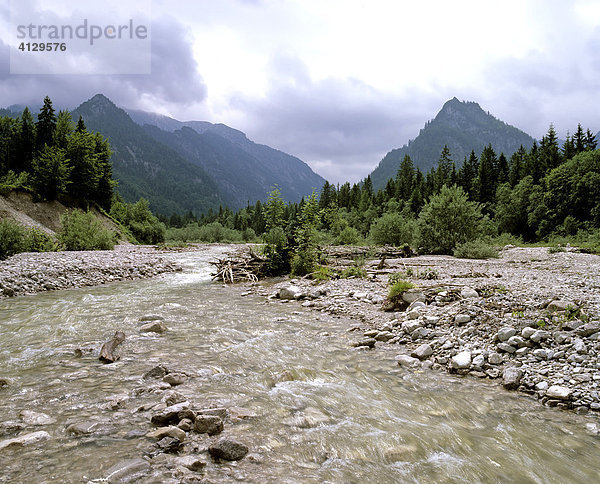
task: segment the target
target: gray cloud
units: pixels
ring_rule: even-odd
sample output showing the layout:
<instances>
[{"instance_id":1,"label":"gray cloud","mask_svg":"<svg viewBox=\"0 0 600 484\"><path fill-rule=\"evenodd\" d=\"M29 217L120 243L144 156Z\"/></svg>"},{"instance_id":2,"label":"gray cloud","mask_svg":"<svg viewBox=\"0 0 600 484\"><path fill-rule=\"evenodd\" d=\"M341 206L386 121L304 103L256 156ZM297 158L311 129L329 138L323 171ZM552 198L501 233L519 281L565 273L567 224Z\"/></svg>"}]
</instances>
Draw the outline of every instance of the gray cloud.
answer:
<instances>
[{"instance_id":1,"label":"gray cloud","mask_svg":"<svg viewBox=\"0 0 600 484\"><path fill-rule=\"evenodd\" d=\"M100 91L120 106L137 107L156 99L162 103L176 106L203 101L208 93L201 75L197 71L197 65L193 55L190 41L186 34L186 28L172 18L163 18L158 22L153 22L151 29L151 74L147 75L9 75L9 47L0 39L0 106L15 104L39 104L45 95L50 96L56 106L72 108Z\"/></svg>"},{"instance_id":2,"label":"gray cloud","mask_svg":"<svg viewBox=\"0 0 600 484\"><path fill-rule=\"evenodd\" d=\"M417 134L419 129L427 119L422 108L431 101L422 99L417 102L413 93L407 93L399 98L385 94L357 79L328 79L316 81L311 79L306 68L299 60L291 58L277 58L271 64L271 81L267 95L262 99L250 98L239 93L232 101L232 105L246 115L245 126L241 127L254 139L294 154L305 160L323 176L334 182L357 181L375 167L385 153L391 149L402 145Z\"/></svg>"}]
</instances>

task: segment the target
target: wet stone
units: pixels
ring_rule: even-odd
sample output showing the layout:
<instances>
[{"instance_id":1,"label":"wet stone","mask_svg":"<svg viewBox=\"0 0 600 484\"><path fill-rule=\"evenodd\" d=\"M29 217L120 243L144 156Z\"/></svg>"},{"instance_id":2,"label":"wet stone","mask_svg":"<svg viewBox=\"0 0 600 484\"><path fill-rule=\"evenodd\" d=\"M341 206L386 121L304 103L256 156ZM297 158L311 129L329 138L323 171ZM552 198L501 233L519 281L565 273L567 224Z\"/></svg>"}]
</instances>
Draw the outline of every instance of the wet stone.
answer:
<instances>
[{"instance_id":1,"label":"wet stone","mask_svg":"<svg viewBox=\"0 0 600 484\"><path fill-rule=\"evenodd\" d=\"M503 387L509 390L514 390L518 388L522 378L523 374L522 370L518 368L514 367L509 367L504 370L502 377L503 379Z\"/></svg>"},{"instance_id":2,"label":"wet stone","mask_svg":"<svg viewBox=\"0 0 600 484\"><path fill-rule=\"evenodd\" d=\"M433 354L433 350L430 344L422 344L414 350L411 354L412 357L417 358L421 360L425 359Z\"/></svg>"},{"instance_id":3,"label":"wet stone","mask_svg":"<svg viewBox=\"0 0 600 484\"><path fill-rule=\"evenodd\" d=\"M186 382L188 378L186 374L180 373L170 373L165 376L162 379L163 382L167 383L172 386L177 386L182 384Z\"/></svg>"},{"instance_id":4,"label":"wet stone","mask_svg":"<svg viewBox=\"0 0 600 484\"><path fill-rule=\"evenodd\" d=\"M162 378L169 373L168 369L162 365L158 365L148 371L143 375L143 379L160 379Z\"/></svg>"},{"instance_id":5,"label":"wet stone","mask_svg":"<svg viewBox=\"0 0 600 484\"><path fill-rule=\"evenodd\" d=\"M197 415L194 426L194 430L199 433L206 433L210 435L215 435L223 431L224 428L223 421L221 418L215 415Z\"/></svg>"},{"instance_id":6,"label":"wet stone","mask_svg":"<svg viewBox=\"0 0 600 484\"><path fill-rule=\"evenodd\" d=\"M211 456L215 459L220 459L230 461L234 461L241 460L248 452L248 447L244 444L231 438L222 438L210 446L209 446L208 450Z\"/></svg>"},{"instance_id":7,"label":"wet stone","mask_svg":"<svg viewBox=\"0 0 600 484\"><path fill-rule=\"evenodd\" d=\"M404 367L413 368L420 367L420 363L419 359L412 357L408 355L399 355L395 358L398 363L398 365Z\"/></svg>"},{"instance_id":8,"label":"wet stone","mask_svg":"<svg viewBox=\"0 0 600 484\"><path fill-rule=\"evenodd\" d=\"M150 464L144 459L139 458L135 459L127 460L120 462L112 467L107 471L105 479L108 483L112 484L132 482L146 475L150 470Z\"/></svg>"}]
</instances>

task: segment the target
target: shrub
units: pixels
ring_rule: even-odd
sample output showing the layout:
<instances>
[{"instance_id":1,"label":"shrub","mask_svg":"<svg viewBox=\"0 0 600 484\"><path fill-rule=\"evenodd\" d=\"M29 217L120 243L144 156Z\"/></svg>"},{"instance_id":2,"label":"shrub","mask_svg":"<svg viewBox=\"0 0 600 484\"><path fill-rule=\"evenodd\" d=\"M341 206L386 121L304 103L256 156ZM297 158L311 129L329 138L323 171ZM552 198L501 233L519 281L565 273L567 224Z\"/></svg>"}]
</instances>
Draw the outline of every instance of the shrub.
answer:
<instances>
[{"instance_id":1,"label":"shrub","mask_svg":"<svg viewBox=\"0 0 600 484\"><path fill-rule=\"evenodd\" d=\"M0 220L0 260L3 260L15 254L26 250L26 229L11 220L5 219Z\"/></svg>"},{"instance_id":2,"label":"shrub","mask_svg":"<svg viewBox=\"0 0 600 484\"><path fill-rule=\"evenodd\" d=\"M458 258L477 259L499 258L498 250L481 239L476 240L466 242L457 246L454 251L454 256Z\"/></svg>"},{"instance_id":3,"label":"shrub","mask_svg":"<svg viewBox=\"0 0 600 484\"><path fill-rule=\"evenodd\" d=\"M102 225L101 221L90 212L84 212L80 210L66 211L61 218L61 229L57 234L59 240L66 250L110 250L114 248L115 238L115 233L107 229Z\"/></svg>"},{"instance_id":4,"label":"shrub","mask_svg":"<svg viewBox=\"0 0 600 484\"><path fill-rule=\"evenodd\" d=\"M412 283L404 280L399 279L392 283L388 293L388 296L384 304L383 309L386 311L392 311L405 309L408 305L402 298L402 295L407 291L415 287Z\"/></svg>"},{"instance_id":5,"label":"shrub","mask_svg":"<svg viewBox=\"0 0 600 484\"><path fill-rule=\"evenodd\" d=\"M416 221L405 217L398 213L385 213L383 216L375 220L371 227L370 234L371 239L377 244L384 245L390 245L399 246L403 244L409 244L413 243L417 229Z\"/></svg>"},{"instance_id":6,"label":"shrub","mask_svg":"<svg viewBox=\"0 0 600 484\"><path fill-rule=\"evenodd\" d=\"M335 242L338 245L353 245L357 243L359 239L360 235L358 231L354 227L347 226L341 230L338 236L336 237Z\"/></svg>"},{"instance_id":7,"label":"shrub","mask_svg":"<svg viewBox=\"0 0 600 484\"><path fill-rule=\"evenodd\" d=\"M116 220L128 229L139 243L148 244L159 244L165 242L166 227L152 213L149 208L149 202L143 198L134 204L128 204L118 201L114 202L111 208L110 215Z\"/></svg>"},{"instance_id":8,"label":"shrub","mask_svg":"<svg viewBox=\"0 0 600 484\"><path fill-rule=\"evenodd\" d=\"M334 271L328 267L323 265L318 265L315 269L311 274L310 277L317 281L326 281L332 279L335 275Z\"/></svg>"},{"instance_id":9,"label":"shrub","mask_svg":"<svg viewBox=\"0 0 600 484\"><path fill-rule=\"evenodd\" d=\"M7 174L0 178L0 195L7 196L12 190L25 188L28 182L28 176L27 172L22 172L17 175L16 173L11 170L9 170Z\"/></svg>"},{"instance_id":10,"label":"shrub","mask_svg":"<svg viewBox=\"0 0 600 484\"><path fill-rule=\"evenodd\" d=\"M350 266L342 271L340 275L340 277L345 279L354 278L365 278L367 277L367 273L365 269L361 267L357 266Z\"/></svg>"},{"instance_id":11,"label":"shrub","mask_svg":"<svg viewBox=\"0 0 600 484\"><path fill-rule=\"evenodd\" d=\"M27 232L25 241L27 249L26 250L30 252L44 252L55 251L58 247L56 242L50 235L35 227L31 227Z\"/></svg>"},{"instance_id":12,"label":"shrub","mask_svg":"<svg viewBox=\"0 0 600 484\"><path fill-rule=\"evenodd\" d=\"M450 254L460 244L476 239L482 231L482 217L480 204L469 201L463 189L455 185L450 188L443 186L439 194L433 195L424 207L419 216L419 242L425 252L434 253Z\"/></svg>"}]
</instances>

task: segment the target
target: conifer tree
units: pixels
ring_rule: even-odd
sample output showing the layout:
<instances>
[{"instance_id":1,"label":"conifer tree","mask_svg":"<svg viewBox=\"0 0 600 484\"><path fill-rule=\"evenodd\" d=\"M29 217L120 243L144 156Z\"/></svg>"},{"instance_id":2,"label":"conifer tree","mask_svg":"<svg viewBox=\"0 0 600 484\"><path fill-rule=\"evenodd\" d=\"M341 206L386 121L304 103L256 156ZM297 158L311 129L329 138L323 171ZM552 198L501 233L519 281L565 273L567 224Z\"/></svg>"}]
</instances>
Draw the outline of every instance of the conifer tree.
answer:
<instances>
[{"instance_id":1,"label":"conifer tree","mask_svg":"<svg viewBox=\"0 0 600 484\"><path fill-rule=\"evenodd\" d=\"M18 173L23 171L30 172L35 149L36 129L33 117L27 106L22 113L21 120L16 162L10 169L12 169Z\"/></svg>"},{"instance_id":2,"label":"conifer tree","mask_svg":"<svg viewBox=\"0 0 600 484\"><path fill-rule=\"evenodd\" d=\"M412 195L414 184L414 180L415 174L413 161L407 153L401 163L396 178L396 197L400 200L409 200Z\"/></svg>"},{"instance_id":3,"label":"conifer tree","mask_svg":"<svg viewBox=\"0 0 600 484\"><path fill-rule=\"evenodd\" d=\"M595 137L589 129L587 129L585 139L585 150L588 151L592 151L596 150L597 146L597 141Z\"/></svg>"},{"instance_id":4,"label":"conifer tree","mask_svg":"<svg viewBox=\"0 0 600 484\"><path fill-rule=\"evenodd\" d=\"M477 185L478 201L488 205L494 201L497 184L497 160L496 155L490 143L482 152L479 162L479 168L477 180Z\"/></svg>"},{"instance_id":5,"label":"conifer tree","mask_svg":"<svg viewBox=\"0 0 600 484\"><path fill-rule=\"evenodd\" d=\"M42 150L45 145L52 146L54 138L54 132L56 128L57 120L50 98L46 96L43 101L43 105L40 111L36 125L36 150Z\"/></svg>"}]
</instances>

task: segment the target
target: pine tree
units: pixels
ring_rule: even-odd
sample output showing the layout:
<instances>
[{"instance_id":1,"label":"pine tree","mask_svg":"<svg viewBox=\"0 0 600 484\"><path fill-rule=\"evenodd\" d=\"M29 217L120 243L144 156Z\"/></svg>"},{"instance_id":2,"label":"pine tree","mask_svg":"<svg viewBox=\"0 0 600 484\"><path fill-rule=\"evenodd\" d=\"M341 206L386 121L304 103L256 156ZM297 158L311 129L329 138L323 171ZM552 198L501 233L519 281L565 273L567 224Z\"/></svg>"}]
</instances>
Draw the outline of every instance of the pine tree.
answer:
<instances>
[{"instance_id":1,"label":"pine tree","mask_svg":"<svg viewBox=\"0 0 600 484\"><path fill-rule=\"evenodd\" d=\"M508 162L503 152L498 158L497 165L497 179L496 186L497 186L508 181L509 169Z\"/></svg>"},{"instance_id":2,"label":"pine tree","mask_svg":"<svg viewBox=\"0 0 600 484\"><path fill-rule=\"evenodd\" d=\"M61 110L58 114L56 126L54 133L53 145L58 147L62 149L66 149L68 144L68 139L73 132L74 126L70 112L66 110Z\"/></svg>"},{"instance_id":3,"label":"pine tree","mask_svg":"<svg viewBox=\"0 0 600 484\"><path fill-rule=\"evenodd\" d=\"M413 161L407 153L404 157L400 165L396 178L396 197L399 200L409 200L412 195L414 184L415 171Z\"/></svg>"},{"instance_id":4,"label":"pine tree","mask_svg":"<svg viewBox=\"0 0 600 484\"><path fill-rule=\"evenodd\" d=\"M57 120L50 98L47 95L44 99L43 105L38 116L38 120L36 124L36 150L42 150L45 145L52 146L54 138L54 132L56 128Z\"/></svg>"},{"instance_id":5,"label":"pine tree","mask_svg":"<svg viewBox=\"0 0 600 484\"><path fill-rule=\"evenodd\" d=\"M36 129L33 117L27 106L22 113L21 120L18 146L16 160L15 164L9 168L18 173L23 171L30 172L35 149Z\"/></svg>"},{"instance_id":6,"label":"pine tree","mask_svg":"<svg viewBox=\"0 0 600 484\"><path fill-rule=\"evenodd\" d=\"M478 201L484 204L491 204L494 200L497 184L497 160L496 155L490 143L489 145L484 148L480 157L477 184Z\"/></svg>"},{"instance_id":7,"label":"pine tree","mask_svg":"<svg viewBox=\"0 0 600 484\"><path fill-rule=\"evenodd\" d=\"M543 175L542 169L540 165L539 158L539 151L538 146L536 141L534 140L532 147L528 155L525 170L525 175L529 175L533 178L534 184L537 184Z\"/></svg>"},{"instance_id":8,"label":"pine tree","mask_svg":"<svg viewBox=\"0 0 600 484\"><path fill-rule=\"evenodd\" d=\"M450 187L452 170L453 161L451 157L450 151L447 145L445 145L440 155L438 162L437 169L434 175L434 186L433 188L434 192L438 192L444 184Z\"/></svg>"},{"instance_id":9,"label":"pine tree","mask_svg":"<svg viewBox=\"0 0 600 484\"><path fill-rule=\"evenodd\" d=\"M479 161L473 149L468 159L466 157L463 164L457 174L457 184L463 188L463 189L468 195L471 200L476 196L476 180L479 169Z\"/></svg>"},{"instance_id":10,"label":"pine tree","mask_svg":"<svg viewBox=\"0 0 600 484\"><path fill-rule=\"evenodd\" d=\"M539 151L540 178L554 168L560 165L561 159L557 136L552 124L551 123L547 134L542 138Z\"/></svg>"},{"instance_id":11,"label":"pine tree","mask_svg":"<svg viewBox=\"0 0 600 484\"><path fill-rule=\"evenodd\" d=\"M585 151L585 136L584 132L580 123L579 122L575 135L573 136L573 140L575 148L575 154L581 153L581 152Z\"/></svg>"},{"instance_id":12,"label":"pine tree","mask_svg":"<svg viewBox=\"0 0 600 484\"><path fill-rule=\"evenodd\" d=\"M55 146L50 147L46 144L40 153L34 158L32 166L32 172L30 180L32 186L39 197L44 200L57 200L61 195L66 194L70 169L64 150Z\"/></svg>"},{"instance_id":13,"label":"pine tree","mask_svg":"<svg viewBox=\"0 0 600 484\"><path fill-rule=\"evenodd\" d=\"M75 131L79 133L82 133L87 131L84 121L81 115L79 117Z\"/></svg>"},{"instance_id":14,"label":"pine tree","mask_svg":"<svg viewBox=\"0 0 600 484\"><path fill-rule=\"evenodd\" d=\"M570 132L567 132L566 139L563 145L562 150L562 158L566 161L572 158L576 153L575 145L569 133Z\"/></svg>"},{"instance_id":15,"label":"pine tree","mask_svg":"<svg viewBox=\"0 0 600 484\"><path fill-rule=\"evenodd\" d=\"M508 180L511 186L512 187L516 186L522 178L524 178L525 174L527 159L528 154L526 149L521 145L519 149L511 157L509 167L509 178Z\"/></svg>"},{"instance_id":16,"label":"pine tree","mask_svg":"<svg viewBox=\"0 0 600 484\"><path fill-rule=\"evenodd\" d=\"M587 129L585 137L585 150L588 151L592 151L596 150L597 146L597 141L595 137L589 129Z\"/></svg>"}]
</instances>

